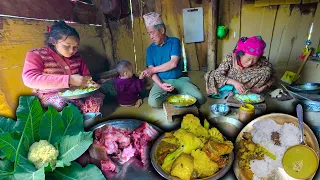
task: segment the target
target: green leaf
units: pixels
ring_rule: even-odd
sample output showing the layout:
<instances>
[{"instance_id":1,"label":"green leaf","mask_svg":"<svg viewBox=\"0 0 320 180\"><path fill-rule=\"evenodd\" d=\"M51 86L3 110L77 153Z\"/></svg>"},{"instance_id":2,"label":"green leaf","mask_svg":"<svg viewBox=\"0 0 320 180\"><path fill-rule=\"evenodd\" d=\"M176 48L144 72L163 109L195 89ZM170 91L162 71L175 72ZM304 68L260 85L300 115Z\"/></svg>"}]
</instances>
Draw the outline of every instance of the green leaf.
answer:
<instances>
[{"instance_id":1,"label":"green leaf","mask_svg":"<svg viewBox=\"0 0 320 180\"><path fill-rule=\"evenodd\" d=\"M16 154L19 141L18 140L14 140L11 136L10 133L6 132L8 133L1 133L0 136L0 148L1 150L10 161L14 162Z\"/></svg>"},{"instance_id":2,"label":"green leaf","mask_svg":"<svg viewBox=\"0 0 320 180\"><path fill-rule=\"evenodd\" d=\"M88 164L86 167L82 168L80 164L73 162L72 161L72 165L68 167L62 168L57 168L52 175L57 179L62 180L105 180L105 178L99 168L92 164Z\"/></svg>"},{"instance_id":3,"label":"green leaf","mask_svg":"<svg viewBox=\"0 0 320 180\"><path fill-rule=\"evenodd\" d=\"M83 116L79 109L74 105L70 103L68 106L63 109L61 113L65 128L64 132L63 132L62 136L69 135L73 135L77 134L82 131L84 131L83 122Z\"/></svg>"},{"instance_id":4,"label":"green leaf","mask_svg":"<svg viewBox=\"0 0 320 180\"><path fill-rule=\"evenodd\" d=\"M7 132L12 133L14 132L14 128L16 121L13 120L9 118L1 117L0 118L0 133Z\"/></svg>"},{"instance_id":5,"label":"green leaf","mask_svg":"<svg viewBox=\"0 0 320 180\"><path fill-rule=\"evenodd\" d=\"M39 131L40 123L44 113L41 105L37 97L33 96L21 96L19 100L19 105L16 111L16 114L18 119L15 128L18 132L23 132L24 136L25 137L26 137L28 141L26 142L29 143L25 146L29 147L34 142L39 140Z\"/></svg>"},{"instance_id":6,"label":"green leaf","mask_svg":"<svg viewBox=\"0 0 320 180\"><path fill-rule=\"evenodd\" d=\"M17 180L44 180L45 178L45 176L44 167L41 168L37 170L34 166L27 161L22 161L24 162L19 162L17 165L16 170L14 174L14 178Z\"/></svg>"},{"instance_id":7,"label":"green leaf","mask_svg":"<svg viewBox=\"0 0 320 180\"><path fill-rule=\"evenodd\" d=\"M13 170L12 172L0 173L0 180L15 180L13 173Z\"/></svg>"},{"instance_id":8,"label":"green leaf","mask_svg":"<svg viewBox=\"0 0 320 180\"><path fill-rule=\"evenodd\" d=\"M8 160L9 159L3 159L5 160L1 160L0 163L0 174L2 173L9 172L13 171L13 163Z\"/></svg>"},{"instance_id":9,"label":"green leaf","mask_svg":"<svg viewBox=\"0 0 320 180\"><path fill-rule=\"evenodd\" d=\"M4 159L5 158L5 154L1 151L0 152L0 159Z\"/></svg>"},{"instance_id":10,"label":"green leaf","mask_svg":"<svg viewBox=\"0 0 320 180\"><path fill-rule=\"evenodd\" d=\"M13 163L6 159L5 160L1 160L0 163L0 180L12 180L14 179L13 174Z\"/></svg>"},{"instance_id":11,"label":"green leaf","mask_svg":"<svg viewBox=\"0 0 320 180\"><path fill-rule=\"evenodd\" d=\"M61 160L57 160L56 163L56 167L55 165L56 169L58 167L62 167L69 166L72 164L70 163L65 163Z\"/></svg>"},{"instance_id":12,"label":"green leaf","mask_svg":"<svg viewBox=\"0 0 320 180\"><path fill-rule=\"evenodd\" d=\"M61 115L58 112L58 111L51 106L49 106L47 111L45 112L42 120L40 124L40 129L39 134L40 132L40 137L42 140L46 140L52 144L54 144L58 141L62 134L64 130L64 127Z\"/></svg>"},{"instance_id":13,"label":"green leaf","mask_svg":"<svg viewBox=\"0 0 320 180\"><path fill-rule=\"evenodd\" d=\"M64 165L68 165L69 163L70 162L76 159L82 155L89 147L92 144L93 140L92 136L92 132L80 132L79 134L72 136L66 136L62 138L59 149L59 155L58 160L64 161L63 162Z\"/></svg>"}]
</instances>

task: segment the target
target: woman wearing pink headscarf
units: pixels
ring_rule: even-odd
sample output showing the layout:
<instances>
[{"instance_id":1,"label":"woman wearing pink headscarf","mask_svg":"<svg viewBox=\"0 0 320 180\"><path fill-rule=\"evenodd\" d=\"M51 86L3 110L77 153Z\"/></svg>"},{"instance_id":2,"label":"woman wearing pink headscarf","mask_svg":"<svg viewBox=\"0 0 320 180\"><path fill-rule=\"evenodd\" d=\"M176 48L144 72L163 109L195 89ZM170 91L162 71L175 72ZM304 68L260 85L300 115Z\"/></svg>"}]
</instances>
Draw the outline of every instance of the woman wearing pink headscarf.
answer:
<instances>
[{"instance_id":1,"label":"woman wearing pink headscarf","mask_svg":"<svg viewBox=\"0 0 320 180\"><path fill-rule=\"evenodd\" d=\"M244 37L239 40L235 49L232 54L227 55L225 59L219 66L216 70L211 71L205 74L206 88L207 94L210 95L218 94L218 89L225 85L233 85L238 92L238 93L243 94L247 90L254 93L260 93L270 86L271 86L275 79L274 72L272 65L263 55L266 45L263 39L259 36L254 36L249 38Z\"/></svg>"}]
</instances>

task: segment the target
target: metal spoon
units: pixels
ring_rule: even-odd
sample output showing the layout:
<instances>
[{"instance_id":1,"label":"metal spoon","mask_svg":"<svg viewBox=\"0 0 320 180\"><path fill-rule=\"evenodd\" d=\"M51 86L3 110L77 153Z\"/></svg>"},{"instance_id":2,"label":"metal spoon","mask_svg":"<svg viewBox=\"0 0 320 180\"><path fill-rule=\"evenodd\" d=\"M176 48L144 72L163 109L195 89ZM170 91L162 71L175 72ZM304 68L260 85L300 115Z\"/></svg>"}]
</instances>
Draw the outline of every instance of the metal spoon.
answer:
<instances>
[{"instance_id":1,"label":"metal spoon","mask_svg":"<svg viewBox=\"0 0 320 180\"><path fill-rule=\"evenodd\" d=\"M303 145L305 144L304 136L303 121L303 109L301 105L302 104L298 104L296 107L296 109L298 120L300 132L301 137L300 138L300 144L304 144Z\"/></svg>"}]
</instances>

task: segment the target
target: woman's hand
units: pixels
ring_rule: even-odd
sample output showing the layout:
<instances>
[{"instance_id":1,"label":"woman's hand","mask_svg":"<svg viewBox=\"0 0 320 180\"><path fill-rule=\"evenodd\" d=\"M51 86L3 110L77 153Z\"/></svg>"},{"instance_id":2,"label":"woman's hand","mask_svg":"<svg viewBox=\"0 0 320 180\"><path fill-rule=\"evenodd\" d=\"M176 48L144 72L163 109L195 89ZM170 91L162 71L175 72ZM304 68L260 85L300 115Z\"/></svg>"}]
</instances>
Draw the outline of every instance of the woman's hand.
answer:
<instances>
[{"instance_id":1,"label":"woman's hand","mask_svg":"<svg viewBox=\"0 0 320 180\"><path fill-rule=\"evenodd\" d=\"M168 92L172 92L174 90L174 86L173 86L170 84L166 83L162 83L160 86L162 89Z\"/></svg>"},{"instance_id":2,"label":"woman's hand","mask_svg":"<svg viewBox=\"0 0 320 180\"><path fill-rule=\"evenodd\" d=\"M206 92L208 96L215 94L217 94L216 89L214 88L206 88Z\"/></svg>"},{"instance_id":3,"label":"woman's hand","mask_svg":"<svg viewBox=\"0 0 320 180\"><path fill-rule=\"evenodd\" d=\"M246 87L244 86L245 85L235 80L231 79L230 78L227 82L227 84L230 84L234 86L240 95L241 94L242 94L246 92Z\"/></svg>"},{"instance_id":4,"label":"woman's hand","mask_svg":"<svg viewBox=\"0 0 320 180\"><path fill-rule=\"evenodd\" d=\"M92 77L86 76L82 76L78 74L74 74L76 75L70 75L69 80L69 84L71 85L83 87L86 87L88 83L91 78Z\"/></svg>"},{"instance_id":5,"label":"woman's hand","mask_svg":"<svg viewBox=\"0 0 320 180\"><path fill-rule=\"evenodd\" d=\"M264 85L258 88L256 87L251 89L250 92L255 93L260 93L264 91L264 90L268 88L266 87L268 86Z\"/></svg>"}]
</instances>

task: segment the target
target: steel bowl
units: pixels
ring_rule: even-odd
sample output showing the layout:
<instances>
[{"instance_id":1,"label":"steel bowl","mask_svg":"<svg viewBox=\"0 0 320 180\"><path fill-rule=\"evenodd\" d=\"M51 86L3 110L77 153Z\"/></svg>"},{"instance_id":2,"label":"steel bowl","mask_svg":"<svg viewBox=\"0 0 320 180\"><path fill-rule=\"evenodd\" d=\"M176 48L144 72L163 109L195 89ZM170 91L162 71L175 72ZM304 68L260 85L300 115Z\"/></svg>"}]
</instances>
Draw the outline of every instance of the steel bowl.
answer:
<instances>
[{"instance_id":1,"label":"steel bowl","mask_svg":"<svg viewBox=\"0 0 320 180\"><path fill-rule=\"evenodd\" d=\"M214 126L216 126L222 134L228 138L228 139L233 140L237 137L238 133L241 131L244 126L244 124L240 121L234 118L225 116L219 116L221 117L216 117L210 120L211 121L213 122Z\"/></svg>"},{"instance_id":2,"label":"steel bowl","mask_svg":"<svg viewBox=\"0 0 320 180\"><path fill-rule=\"evenodd\" d=\"M295 92L307 93L311 93L315 94L320 92L320 84L318 83L312 83L309 82L305 83L300 83L291 85L287 85L287 88L292 91Z\"/></svg>"},{"instance_id":3,"label":"steel bowl","mask_svg":"<svg viewBox=\"0 0 320 180\"><path fill-rule=\"evenodd\" d=\"M168 180L175 180L179 179L179 178L172 176L164 171L159 164L156 159L156 151L157 147L161 141L165 136L165 134L164 134L160 136L153 145L150 154L151 158L151 162L156 171L164 178ZM221 169L213 175L205 178L200 179L202 180L215 180L219 179L225 175L230 169L232 165L234 158L234 152L232 151L229 155L228 163L225 167ZM200 180L199 178L198 180Z\"/></svg>"},{"instance_id":4,"label":"steel bowl","mask_svg":"<svg viewBox=\"0 0 320 180\"><path fill-rule=\"evenodd\" d=\"M167 102L171 105L178 108L191 106L196 103L197 99L194 97L190 95L180 94L176 95L169 96L167 99Z\"/></svg>"},{"instance_id":5,"label":"steel bowl","mask_svg":"<svg viewBox=\"0 0 320 180\"><path fill-rule=\"evenodd\" d=\"M224 104L214 104L210 106L210 109L213 114L217 116L223 116L227 115L230 110L229 106L228 106Z\"/></svg>"}]
</instances>

